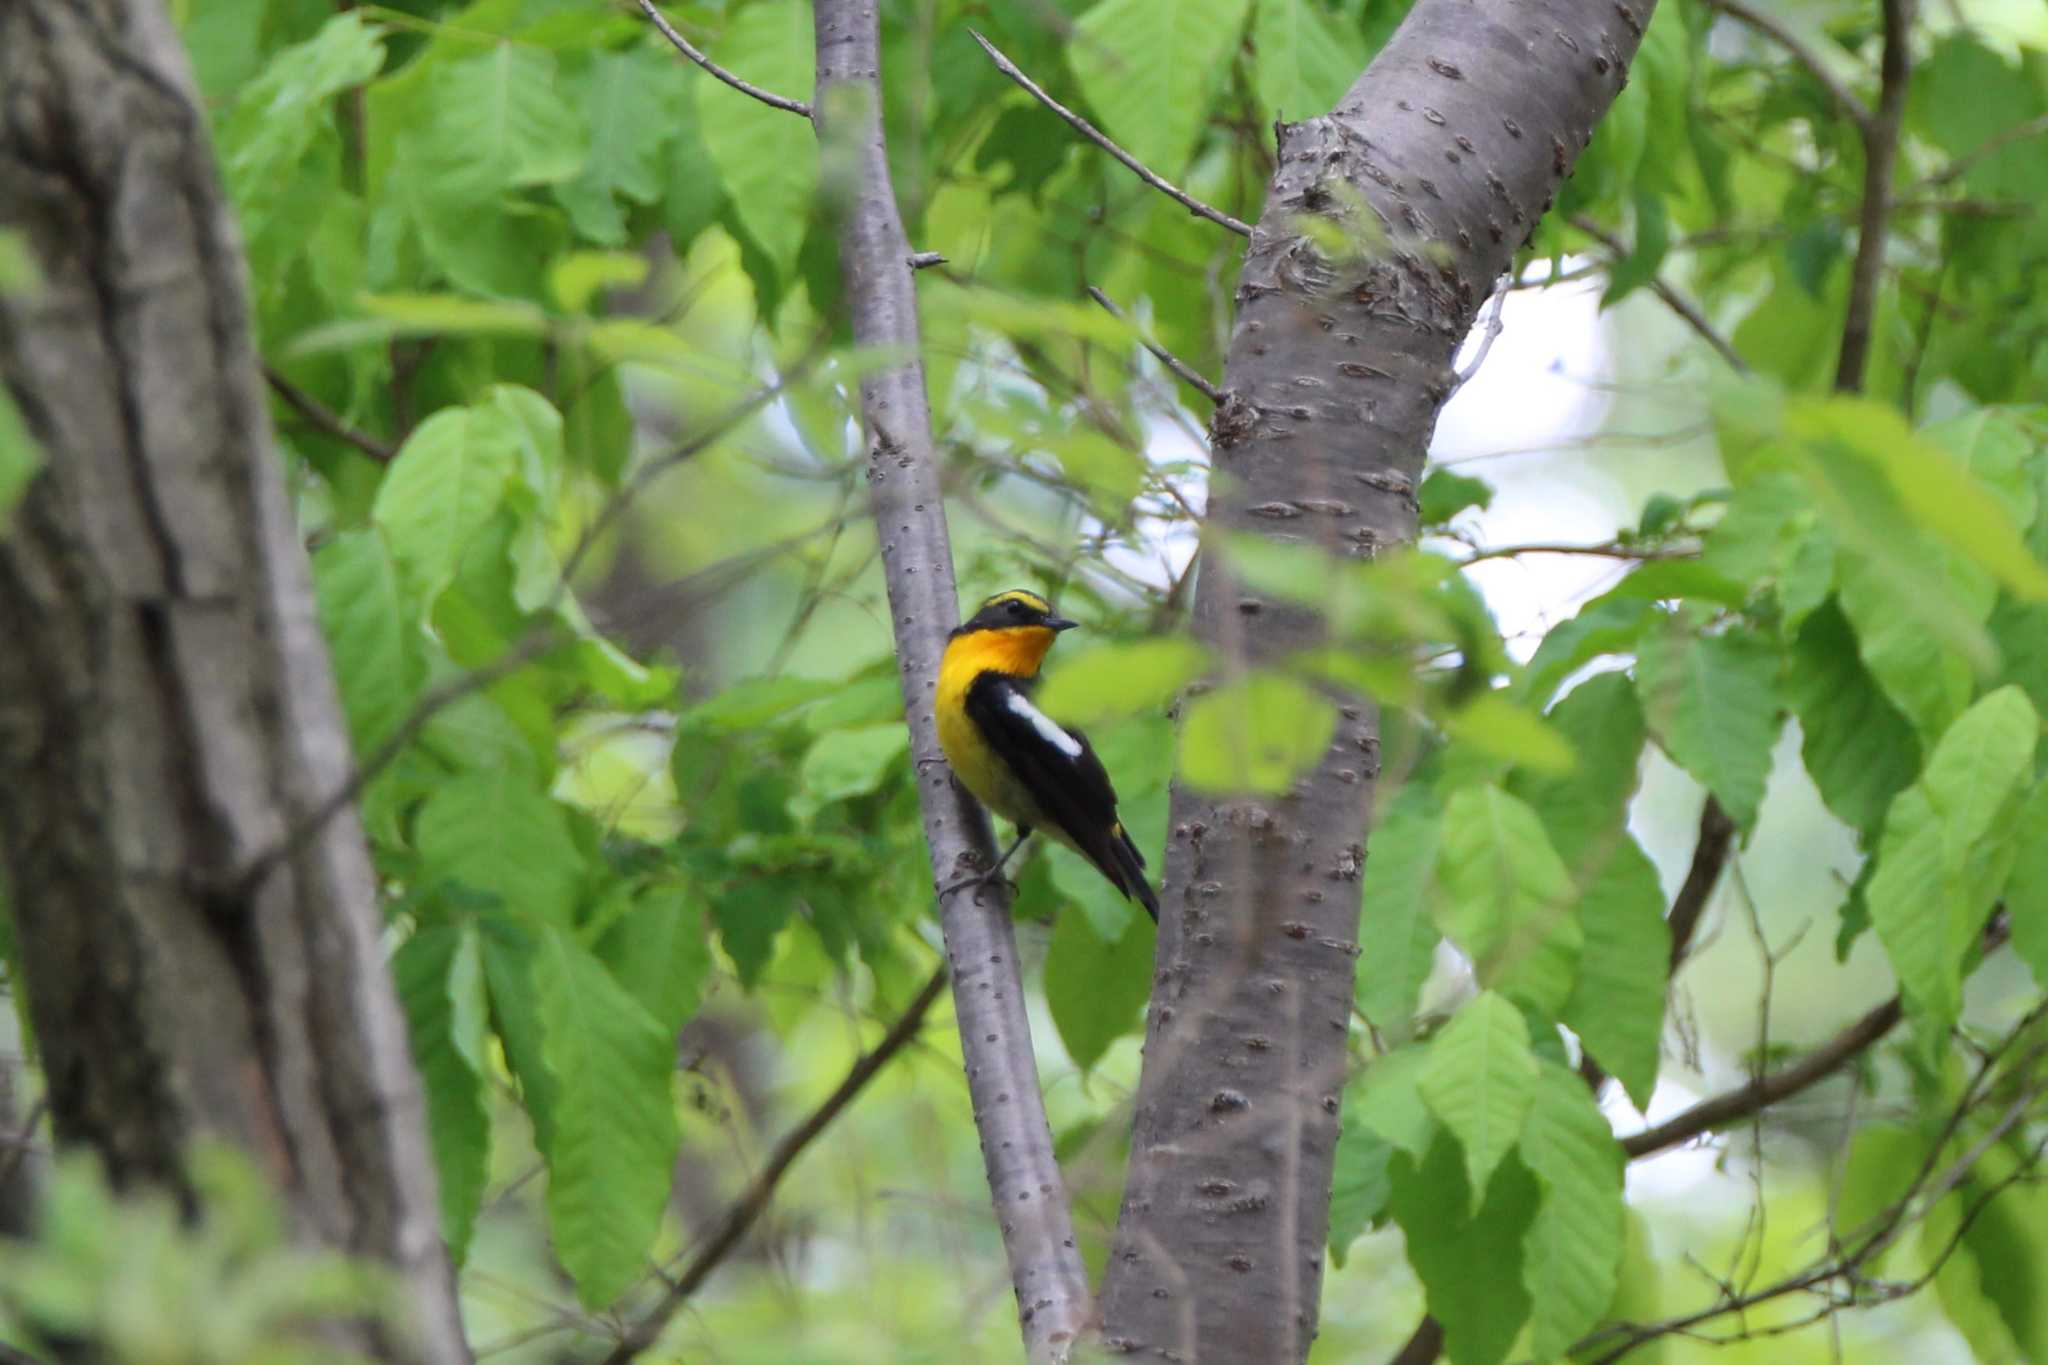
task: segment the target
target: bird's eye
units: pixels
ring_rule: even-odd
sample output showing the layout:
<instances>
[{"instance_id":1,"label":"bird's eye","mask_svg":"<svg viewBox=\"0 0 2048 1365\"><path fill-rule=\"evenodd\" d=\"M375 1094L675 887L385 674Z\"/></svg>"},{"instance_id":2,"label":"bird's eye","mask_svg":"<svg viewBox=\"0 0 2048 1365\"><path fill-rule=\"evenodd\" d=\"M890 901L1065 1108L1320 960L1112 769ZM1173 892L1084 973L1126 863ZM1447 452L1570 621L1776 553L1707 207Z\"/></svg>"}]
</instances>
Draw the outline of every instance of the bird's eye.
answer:
<instances>
[{"instance_id":1,"label":"bird's eye","mask_svg":"<svg viewBox=\"0 0 2048 1365\"><path fill-rule=\"evenodd\" d=\"M1024 606L1021 602L1014 599L1007 603L1007 609L1009 614L1013 617L1020 617L1026 614Z\"/></svg>"}]
</instances>

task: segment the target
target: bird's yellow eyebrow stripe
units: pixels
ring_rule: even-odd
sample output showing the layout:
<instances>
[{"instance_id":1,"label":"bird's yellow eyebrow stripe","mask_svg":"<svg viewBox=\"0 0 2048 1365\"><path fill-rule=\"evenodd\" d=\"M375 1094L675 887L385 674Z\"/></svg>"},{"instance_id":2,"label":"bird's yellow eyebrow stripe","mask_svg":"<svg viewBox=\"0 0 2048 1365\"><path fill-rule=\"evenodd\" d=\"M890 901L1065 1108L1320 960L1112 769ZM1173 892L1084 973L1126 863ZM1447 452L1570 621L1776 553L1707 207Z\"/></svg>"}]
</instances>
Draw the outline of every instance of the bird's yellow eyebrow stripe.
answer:
<instances>
[{"instance_id":1,"label":"bird's yellow eyebrow stripe","mask_svg":"<svg viewBox=\"0 0 2048 1365\"><path fill-rule=\"evenodd\" d=\"M1036 611L1049 613L1051 609L1048 601L1037 594L1024 590L1011 590L988 598L983 604L985 608L1012 601L1016 601Z\"/></svg>"}]
</instances>

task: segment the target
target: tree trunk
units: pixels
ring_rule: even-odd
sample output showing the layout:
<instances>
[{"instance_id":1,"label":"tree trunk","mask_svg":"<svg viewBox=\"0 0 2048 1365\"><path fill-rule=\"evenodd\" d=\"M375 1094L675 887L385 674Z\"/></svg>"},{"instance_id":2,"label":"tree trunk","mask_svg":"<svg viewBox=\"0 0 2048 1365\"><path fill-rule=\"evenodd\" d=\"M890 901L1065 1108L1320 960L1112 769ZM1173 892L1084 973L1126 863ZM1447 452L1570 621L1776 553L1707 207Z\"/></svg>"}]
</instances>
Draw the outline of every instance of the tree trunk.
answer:
<instances>
[{"instance_id":1,"label":"tree trunk","mask_svg":"<svg viewBox=\"0 0 2048 1365\"><path fill-rule=\"evenodd\" d=\"M1246 257L1213 437L1212 530L1262 534L1360 559L1413 537L1416 486L1461 338L1617 93L1650 14L1651 0L1422 0L1332 114L1279 129L1279 163ZM1314 1336L1351 1007L1365 826L1377 764L1376 715L1352 698L1320 763L1281 798L1214 798L1175 788L1157 962L1127 1184L1102 1298L1107 1344L1142 1359L1270 1364L1301 1360ZM1197 634L1230 657L1257 665L1317 642L1322 627L1313 613L1255 599L1212 557L1205 560L1195 611ZM1333 261L1300 229L1306 217L1340 227L1359 254Z\"/></svg>"},{"instance_id":2,"label":"tree trunk","mask_svg":"<svg viewBox=\"0 0 2048 1365\"><path fill-rule=\"evenodd\" d=\"M376 884L352 809L308 832L307 814L347 779L351 760L249 342L242 256L211 159L207 131L177 37L152 0L15 0L0 8L0 226L23 235L41 284L28 295L0 296L0 373L46 460L0 542L0 839L55 1128L64 1142L91 1144L118 1182L183 1188L182 1154L195 1137L224 1138L250 1153L281 1189L303 1240L395 1265L418 1329L341 1328L350 1347L387 1360L465 1361L419 1097L379 938Z\"/></svg>"}]
</instances>

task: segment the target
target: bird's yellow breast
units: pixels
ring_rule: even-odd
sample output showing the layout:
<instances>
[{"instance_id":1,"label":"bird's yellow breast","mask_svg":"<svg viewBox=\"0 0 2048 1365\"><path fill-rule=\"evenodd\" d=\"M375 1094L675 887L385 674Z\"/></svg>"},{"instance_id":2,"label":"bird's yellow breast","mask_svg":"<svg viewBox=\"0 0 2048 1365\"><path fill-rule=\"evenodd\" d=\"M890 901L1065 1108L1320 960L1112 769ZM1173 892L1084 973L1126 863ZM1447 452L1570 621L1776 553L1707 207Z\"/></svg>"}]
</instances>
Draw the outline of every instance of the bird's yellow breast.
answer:
<instances>
[{"instance_id":1,"label":"bird's yellow breast","mask_svg":"<svg viewBox=\"0 0 2048 1365\"><path fill-rule=\"evenodd\" d=\"M981 734L966 708L966 693L978 676L990 671L1026 678L1034 676L1056 633L1040 626L977 631L950 640L942 658L935 699L939 741L953 770L970 792L992 811L1015 823L1033 825L1044 823L1035 803Z\"/></svg>"}]
</instances>

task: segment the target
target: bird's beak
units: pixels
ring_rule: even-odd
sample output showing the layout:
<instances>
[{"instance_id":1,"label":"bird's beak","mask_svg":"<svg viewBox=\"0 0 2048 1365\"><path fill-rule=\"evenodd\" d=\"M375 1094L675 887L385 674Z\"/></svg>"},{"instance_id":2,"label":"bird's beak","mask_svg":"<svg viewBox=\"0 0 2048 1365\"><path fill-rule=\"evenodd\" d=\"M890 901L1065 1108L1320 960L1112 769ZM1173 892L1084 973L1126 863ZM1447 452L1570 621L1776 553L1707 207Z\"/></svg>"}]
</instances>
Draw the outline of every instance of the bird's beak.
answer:
<instances>
[{"instance_id":1,"label":"bird's beak","mask_svg":"<svg viewBox=\"0 0 2048 1365\"><path fill-rule=\"evenodd\" d=\"M1081 623L1056 616L1047 616L1043 622L1044 626L1056 633L1077 627Z\"/></svg>"}]
</instances>

